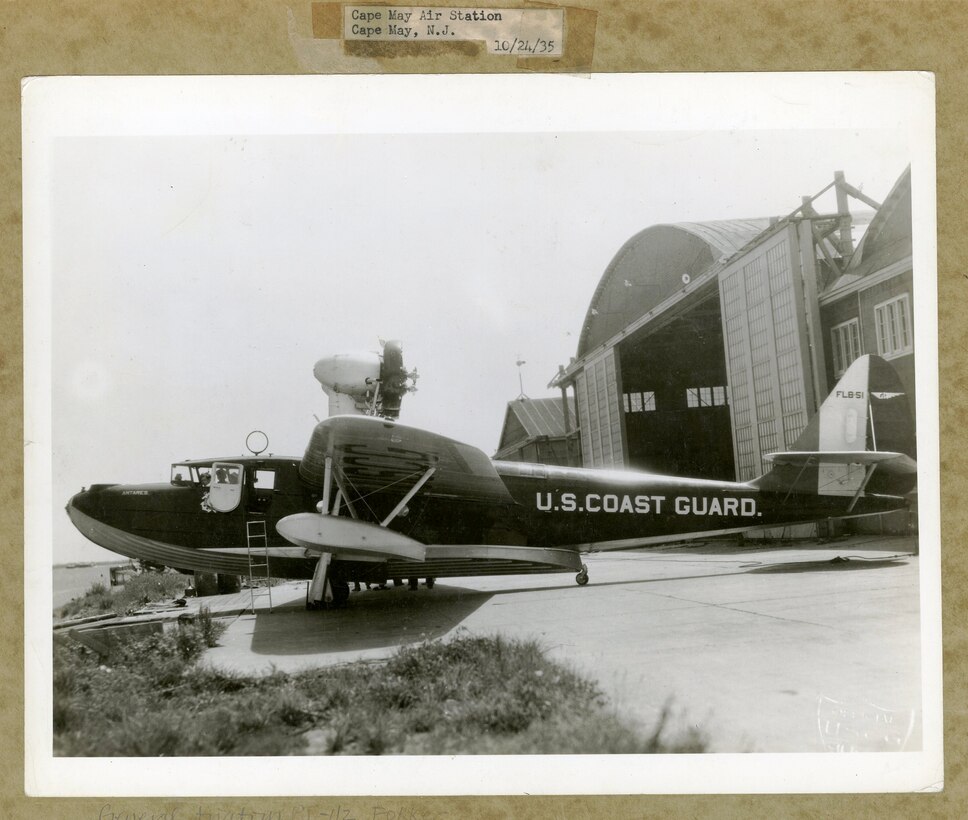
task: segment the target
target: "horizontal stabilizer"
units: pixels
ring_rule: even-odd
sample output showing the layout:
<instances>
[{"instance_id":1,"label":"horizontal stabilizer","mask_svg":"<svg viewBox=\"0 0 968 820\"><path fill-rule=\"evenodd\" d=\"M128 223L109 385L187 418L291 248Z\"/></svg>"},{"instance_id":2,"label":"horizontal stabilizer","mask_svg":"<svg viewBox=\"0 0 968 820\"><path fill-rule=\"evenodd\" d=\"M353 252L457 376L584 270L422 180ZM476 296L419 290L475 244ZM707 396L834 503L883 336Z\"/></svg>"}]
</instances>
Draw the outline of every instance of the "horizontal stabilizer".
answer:
<instances>
[{"instance_id":1,"label":"horizontal stabilizer","mask_svg":"<svg viewBox=\"0 0 968 820\"><path fill-rule=\"evenodd\" d=\"M863 355L854 360L821 405L819 411L803 429L789 451L767 454L762 457L772 466L767 473L751 483L762 491L854 497L864 494L901 496L911 492L917 481L916 441L905 388L895 370L879 356Z\"/></svg>"},{"instance_id":2,"label":"horizontal stabilizer","mask_svg":"<svg viewBox=\"0 0 968 820\"><path fill-rule=\"evenodd\" d=\"M299 513L282 518L276 525L277 531L290 542L313 552L327 552L346 559L372 559L403 558L422 562L425 557L425 546L420 542L381 526L351 518L313 513Z\"/></svg>"},{"instance_id":3,"label":"horizontal stabilizer","mask_svg":"<svg viewBox=\"0 0 968 820\"><path fill-rule=\"evenodd\" d=\"M777 465L809 465L821 463L844 464L862 464L867 465L908 458L903 454L895 452L873 451L787 451L771 453L764 455L764 460Z\"/></svg>"}]
</instances>

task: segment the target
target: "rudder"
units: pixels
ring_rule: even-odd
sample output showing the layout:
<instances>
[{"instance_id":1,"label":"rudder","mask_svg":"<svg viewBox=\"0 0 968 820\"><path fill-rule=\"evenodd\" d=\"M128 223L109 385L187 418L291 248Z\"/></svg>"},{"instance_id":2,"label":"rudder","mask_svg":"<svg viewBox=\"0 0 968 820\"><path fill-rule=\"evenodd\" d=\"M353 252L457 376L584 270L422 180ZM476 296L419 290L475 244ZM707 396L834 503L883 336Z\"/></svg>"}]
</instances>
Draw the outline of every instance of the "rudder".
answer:
<instances>
[{"instance_id":1,"label":"rudder","mask_svg":"<svg viewBox=\"0 0 968 820\"><path fill-rule=\"evenodd\" d=\"M754 483L762 489L824 495L854 496L861 491L899 495L909 492L916 484L916 439L905 390L895 370L879 356L865 355L854 361L841 378L788 452L771 454L765 458L776 466Z\"/></svg>"}]
</instances>

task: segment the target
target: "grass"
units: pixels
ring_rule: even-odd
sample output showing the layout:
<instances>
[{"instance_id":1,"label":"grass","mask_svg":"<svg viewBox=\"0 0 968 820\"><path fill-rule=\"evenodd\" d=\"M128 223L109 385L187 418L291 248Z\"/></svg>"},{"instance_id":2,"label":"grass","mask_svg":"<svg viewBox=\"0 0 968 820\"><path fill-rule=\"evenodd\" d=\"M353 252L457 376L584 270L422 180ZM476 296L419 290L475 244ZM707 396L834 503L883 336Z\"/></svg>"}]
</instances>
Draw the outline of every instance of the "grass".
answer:
<instances>
[{"instance_id":1,"label":"grass","mask_svg":"<svg viewBox=\"0 0 968 820\"><path fill-rule=\"evenodd\" d=\"M197 666L203 647L217 641L220 623L207 617L168 633L119 645L112 656L104 659L75 644L54 646L54 754L72 756L469 754L701 752L706 740L697 731L666 738L667 713L651 731L641 731L611 712L595 684L547 658L536 643L492 637L467 637L404 648L385 664L356 663L340 667L247 678Z\"/></svg>"},{"instance_id":2,"label":"grass","mask_svg":"<svg viewBox=\"0 0 968 820\"><path fill-rule=\"evenodd\" d=\"M110 588L99 582L95 582L82 597L71 601L55 611L55 615L62 618L81 617L111 613L121 615L129 614L148 603L172 598L182 595L186 587L190 585L190 576L169 572L144 572L130 578L122 587Z\"/></svg>"}]
</instances>

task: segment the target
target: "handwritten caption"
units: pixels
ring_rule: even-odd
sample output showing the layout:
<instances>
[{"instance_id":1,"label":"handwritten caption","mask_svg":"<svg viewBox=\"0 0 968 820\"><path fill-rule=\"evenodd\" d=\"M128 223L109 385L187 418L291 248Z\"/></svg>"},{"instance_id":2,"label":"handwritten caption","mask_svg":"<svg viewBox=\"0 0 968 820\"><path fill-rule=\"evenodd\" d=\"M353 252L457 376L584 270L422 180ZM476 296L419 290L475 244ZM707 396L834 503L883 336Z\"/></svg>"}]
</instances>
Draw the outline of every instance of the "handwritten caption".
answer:
<instances>
[{"instance_id":1,"label":"handwritten caption","mask_svg":"<svg viewBox=\"0 0 968 820\"><path fill-rule=\"evenodd\" d=\"M214 808L201 806L148 809L127 807L115 804L106 804L101 807L96 820L445 820L449 816L446 812L432 811L410 804L394 805L375 804L362 810L340 804L329 805L322 803L315 805L299 805L282 809L260 809L242 805L236 807Z\"/></svg>"},{"instance_id":2,"label":"handwritten caption","mask_svg":"<svg viewBox=\"0 0 968 820\"><path fill-rule=\"evenodd\" d=\"M419 6L412 7L367 5L356 6L349 5L343 8L344 40L377 42L484 41L488 53L518 56L559 56L563 55L564 13L562 9L466 8Z\"/></svg>"}]
</instances>

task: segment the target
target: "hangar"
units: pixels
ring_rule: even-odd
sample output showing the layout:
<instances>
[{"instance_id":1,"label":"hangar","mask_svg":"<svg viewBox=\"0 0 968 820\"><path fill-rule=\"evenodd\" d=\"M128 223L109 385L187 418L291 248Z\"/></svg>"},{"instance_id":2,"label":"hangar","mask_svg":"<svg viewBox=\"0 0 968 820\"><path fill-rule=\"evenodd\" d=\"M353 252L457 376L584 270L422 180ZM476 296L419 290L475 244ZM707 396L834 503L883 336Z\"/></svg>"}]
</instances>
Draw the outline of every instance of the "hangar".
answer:
<instances>
[{"instance_id":1,"label":"hangar","mask_svg":"<svg viewBox=\"0 0 968 820\"><path fill-rule=\"evenodd\" d=\"M532 399L523 394L516 399L508 403L500 441L494 459L569 466L580 466L577 432L573 429L572 420L575 416L573 400L566 396L562 401L552 398Z\"/></svg>"},{"instance_id":2,"label":"hangar","mask_svg":"<svg viewBox=\"0 0 968 820\"><path fill-rule=\"evenodd\" d=\"M892 361L906 388L914 414L914 358L911 178L906 168L883 203L874 201L836 172L832 182L783 217L654 225L635 234L621 247L600 278L582 326L576 355L549 384L574 401L580 446L576 462L587 467L630 467L687 476L746 481L765 471L763 455L790 447L842 372L859 355L872 352ZM913 441L897 443L915 457Z\"/></svg>"}]
</instances>

